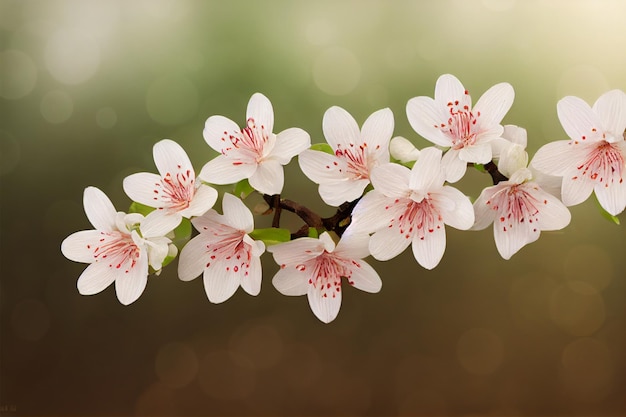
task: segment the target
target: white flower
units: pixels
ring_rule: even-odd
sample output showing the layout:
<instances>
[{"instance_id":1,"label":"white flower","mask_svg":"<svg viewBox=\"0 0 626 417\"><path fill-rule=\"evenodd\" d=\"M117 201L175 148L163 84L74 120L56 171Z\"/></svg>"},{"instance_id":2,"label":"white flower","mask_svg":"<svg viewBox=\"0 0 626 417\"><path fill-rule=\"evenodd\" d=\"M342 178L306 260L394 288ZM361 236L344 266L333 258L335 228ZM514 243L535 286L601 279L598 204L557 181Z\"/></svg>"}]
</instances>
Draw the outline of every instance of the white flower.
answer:
<instances>
[{"instance_id":1,"label":"white flower","mask_svg":"<svg viewBox=\"0 0 626 417\"><path fill-rule=\"evenodd\" d=\"M212 116L207 119L203 134L208 145L221 154L206 164L201 171L200 178L212 184L231 184L247 178L251 186L262 193L271 195L281 193L284 183L284 174L282 166L288 164L291 159L310 146L310 136L300 128L291 128L283 131L277 135L273 133L274 115L271 103L263 94L255 93L249 101L246 114L246 126L241 130L236 123L222 116Z\"/></svg>"},{"instance_id":2,"label":"white flower","mask_svg":"<svg viewBox=\"0 0 626 417\"><path fill-rule=\"evenodd\" d=\"M370 175L372 168L380 164L389 162L389 142L393 132L394 124L393 115L390 109L386 108L373 113L365 122L360 130L355 120L346 110L335 106L326 111L323 118L323 131L327 141L334 151L334 155L319 151L307 150L301 153L299 157L299 163L302 170L308 178L319 185L319 193L324 202L332 206L338 206L347 201L353 201L362 195L365 188L370 182Z\"/></svg>"},{"instance_id":3,"label":"white flower","mask_svg":"<svg viewBox=\"0 0 626 417\"><path fill-rule=\"evenodd\" d=\"M253 217L250 211L241 200L230 194L226 193L223 198L223 216L212 209L200 217L193 218L191 222L200 234L189 241L181 251L178 268L179 278L184 281L190 281L203 273L204 287L210 302L217 303L224 302L232 296L240 285L249 295L256 295L260 292L262 273L260 259L261 254L266 250L263 242L254 240L247 234L254 230Z\"/></svg>"},{"instance_id":4,"label":"white flower","mask_svg":"<svg viewBox=\"0 0 626 417\"><path fill-rule=\"evenodd\" d=\"M272 281L276 289L284 295L294 296L307 295L310 307L317 318L323 322L328 323L335 319L340 309L342 296L341 290L342 278L346 278L348 283L356 288L371 293L379 292L382 285L380 278L374 269L361 259L369 255L367 247L369 236L363 234L359 235L345 233L336 246L329 234L324 231L318 239L310 238L302 238L268 247L268 251L272 253L276 262L281 268L275 276Z\"/></svg>"},{"instance_id":5,"label":"white flower","mask_svg":"<svg viewBox=\"0 0 626 417\"><path fill-rule=\"evenodd\" d=\"M349 229L355 232L374 233L368 246L373 257L380 260L388 260L402 253L411 243L414 256L419 264L428 269L434 268L439 262L444 254L446 243L444 224L463 230L469 229L474 221L474 212L469 198L453 187L444 185L444 174L441 164L441 151L435 148L425 148L421 152L418 160L411 170L403 166L391 163L379 166L372 172L372 182L375 188L361 199L352 213L352 223Z\"/></svg>"},{"instance_id":6,"label":"white flower","mask_svg":"<svg viewBox=\"0 0 626 417\"><path fill-rule=\"evenodd\" d=\"M80 293L84 295L92 295L102 291L115 281L116 294L122 304L127 305L135 301L145 289L150 265L154 270L159 271L165 258L176 255L176 248L168 238L150 233L143 228L144 216L136 213L128 214L117 212L108 197L96 187L86 187L83 199L86 215L95 229L76 232L62 241L61 250L65 257L73 261L91 264L84 271L78 279L77 286Z\"/></svg>"},{"instance_id":7,"label":"white flower","mask_svg":"<svg viewBox=\"0 0 626 417\"><path fill-rule=\"evenodd\" d=\"M569 96L560 100L557 105L557 112L562 125L571 140L556 141L547 144L539 149L531 163L535 168L548 174L562 176L562 198L565 205L570 206L578 204L586 200L594 190L601 206L611 215L619 215L626 207L626 141L623 136L626 126L626 94L620 90L612 90L599 97L592 108L580 98Z\"/></svg>"},{"instance_id":8,"label":"white flower","mask_svg":"<svg viewBox=\"0 0 626 417\"><path fill-rule=\"evenodd\" d=\"M504 129L500 124L503 118L510 108L514 99L514 90L509 83L500 83L487 90L473 108L470 95L457 78L449 74L444 74L437 80L434 99L423 96L410 99L407 105L407 117L413 129L419 134L436 145L450 148L443 157L442 162L446 175L446 181L455 182L462 178L466 171L467 163L476 163L485 164L492 160L492 142L500 140Z\"/></svg>"},{"instance_id":9,"label":"white flower","mask_svg":"<svg viewBox=\"0 0 626 417\"><path fill-rule=\"evenodd\" d=\"M154 160L160 175L149 173L136 173L125 178L123 182L124 191L132 200L157 209L148 214L143 224L144 228L150 229L152 233L161 234L166 234L178 226L183 217L189 218L202 215L213 206L217 198L217 191L213 188L196 181L194 169L187 155L181 146L172 140L164 139L154 145L153 150Z\"/></svg>"}]
</instances>

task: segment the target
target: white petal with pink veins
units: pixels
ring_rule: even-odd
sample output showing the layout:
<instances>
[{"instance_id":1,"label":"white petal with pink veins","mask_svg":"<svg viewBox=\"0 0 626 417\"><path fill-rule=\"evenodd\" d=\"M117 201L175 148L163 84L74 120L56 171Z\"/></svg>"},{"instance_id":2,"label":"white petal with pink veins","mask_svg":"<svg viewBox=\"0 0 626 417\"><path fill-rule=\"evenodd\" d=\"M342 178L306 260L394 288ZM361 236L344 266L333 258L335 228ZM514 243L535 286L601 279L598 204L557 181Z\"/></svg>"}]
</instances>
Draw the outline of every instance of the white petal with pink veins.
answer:
<instances>
[{"instance_id":1,"label":"white petal with pink veins","mask_svg":"<svg viewBox=\"0 0 626 417\"><path fill-rule=\"evenodd\" d=\"M222 201L224 216L227 224L236 230L240 230L249 233L254 229L254 222L252 214L248 208L245 205L242 200L228 193L225 193Z\"/></svg>"},{"instance_id":2,"label":"white petal with pink veins","mask_svg":"<svg viewBox=\"0 0 626 417\"><path fill-rule=\"evenodd\" d=\"M334 320L337 316L340 309L342 296L340 291L329 291L321 290L312 286L309 286L308 294L308 299L311 309L317 318L323 322L328 323ZM327 290L333 290L336 288L331 288Z\"/></svg>"},{"instance_id":3,"label":"white petal with pink veins","mask_svg":"<svg viewBox=\"0 0 626 417\"><path fill-rule=\"evenodd\" d=\"M411 242L410 235L408 239L404 234L399 233L398 227L394 227L388 228L384 228L378 231L371 236L369 246L370 252L375 259L383 261L389 260L397 256L407 248Z\"/></svg>"},{"instance_id":4,"label":"white petal with pink veins","mask_svg":"<svg viewBox=\"0 0 626 417\"><path fill-rule=\"evenodd\" d=\"M471 98L460 81L454 76L450 74L445 74L440 76L436 82L435 91L435 100L445 105L448 103L452 103L458 106L462 107L466 105L471 109Z\"/></svg>"},{"instance_id":5,"label":"white petal with pink veins","mask_svg":"<svg viewBox=\"0 0 626 417\"><path fill-rule=\"evenodd\" d=\"M603 139L603 131L599 117L596 115L585 101L577 97L572 96L568 96L557 102L557 113L563 128L569 137L576 143L581 143L593 141L597 141Z\"/></svg>"},{"instance_id":6,"label":"white petal with pink veins","mask_svg":"<svg viewBox=\"0 0 626 417\"><path fill-rule=\"evenodd\" d=\"M285 165L295 156L300 154L311 146L309 134L300 128L289 128L276 135L276 143L271 153L271 158L276 159L280 164Z\"/></svg>"},{"instance_id":7,"label":"white petal with pink veins","mask_svg":"<svg viewBox=\"0 0 626 417\"><path fill-rule=\"evenodd\" d=\"M459 158L459 150L450 149L443 155L441 164L445 174L445 178L447 182L453 183L459 181L463 177L466 172L467 168L467 163Z\"/></svg>"},{"instance_id":8,"label":"white petal with pink veins","mask_svg":"<svg viewBox=\"0 0 626 417\"><path fill-rule=\"evenodd\" d=\"M208 145L216 151L221 153L225 148L232 147L232 143L230 137L234 135L241 136L241 132L239 126L231 120L223 116L215 115L217 116L212 116L207 119L203 132L203 136Z\"/></svg>"},{"instance_id":9,"label":"white petal with pink veins","mask_svg":"<svg viewBox=\"0 0 626 417\"><path fill-rule=\"evenodd\" d=\"M221 303L229 299L235 293L241 282L240 273L236 272L230 267L230 263L217 260L211 264L213 267L205 269L203 276L205 291L210 302L215 303Z\"/></svg>"},{"instance_id":10,"label":"white petal with pink veins","mask_svg":"<svg viewBox=\"0 0 626 417\"><path fill-rule=\"evenodd\" d=\"M512 86L507 83L500 83L491 87L483 94L471 111L477 116L477 124L481 130L495 125L499 125L506 114L510 109L513 103L515 94Z\"/></svg>"},{"instance_id":11,"label":"white petal with pink veins","mask_svg":"<svg viewBox=\"0 0 626 417\"><path fill-rule=\"evenodd\" d=\"M86 230L82 231L76 232L64 239L61 245L61 251L65 257L73 261L83 263L90 263L94 262L94 248L97 247L102 236L101 232L97 230Z\"/></svg>"},{"instance_id":12,"label":"white petal with pink veins","mask_svg":"<svg viewBox=\"0 0 626 417\"><path fill-rule=\"evenodd\" d=\"M444 227L429 232L423 239L416 235L412 241L412 250L415 258L420 265L429 270L437 266L444 254L446 245L446 237Z\"/></svg>"},{"instance_id":13,"label":"white petal with pink veins","mask_svg":"<svg viewBox=\"0 0 626 417\"><path fill-rule=\"evenodd\" d=\"M364 123L361 130L361 139L362 143L367 145L367 149L368 153L376 155L376 159L380 162L389 162L389 143L393 134L394 124L393 112L388 108L377 111L369 116Z\"/></svg>"},{"instance_id":14,"label":"white petal with pink veins","mask_svg":"<svg viewBox=\"0 0 626 417\"><path fill-rule=\"evenodd\" d=\"M303 172L309 179L318 184L331 180L342 180L347 178L345 161L336 156L320 151L310 150L306 150L299 155L298 159L300 167Z\"/></svg>"},{"instance_id":15,"label":"white petal with pink veins","mask_svg":"<svg viewBox=\"0 0 626 417\"><path fill-rule=\"evenodd\" d=\"M441 129L443 124L447 123L448 117L445 107L441 106L430 97L421 96L410 99L407 104L406 109L407 117L411 126L417 133L436 145L445 147L449 147L453 144L451 138L446 135Z\"/></svg>"},{"instance_id":16,"label":"white petal with pink veins","mask_svg":"<svg viewBox=\"0 0 626 417\"><path fill-rule=\"evenodd\" d=\"M340 107L334 106L326 111L323 117L323 123L322 127L325 138L334 150L340 149L349 149L350 144L361 144L359 126L355 120L347 111Z\"/></svg>"},{"instance_id":17,"label":"white petal with pink veins","mask_svg":"<svg viewBox=\"0 0 626 417\"><path fill-rule=\"evenodd\" d=\"M170 201L164 198L164 194L160 192L162 185L162 178L157 174L141 172L143 173L138 173L132 174L124 178L123 183L123 188L125 192L132 200L151 207L166 207Z\"/></svg>"},{"instance_id":18,"label":"white petal with pink veins","mask_svg":"<svg viewBox=\"0 0 626 417\"><path fill-rule=\"evenodd\" d=\"M594 182L578 176L579 172L575 167L564 174L562 186L562 201L567 206L571 206L579 204L589 198L594 188Z\"/></svg>"},{"instance_id":19,"label":"white petal with pink veins","mask_svg":"<svg viewBox=\"0 0 626 417\"><path fill-rule=\"evenodd\" d=\"M337 207L343 203L353 201L360 197L369 183L369 180L365 179L355 180L349 180L342 180L322 183L319 187L319 194L323 201L330 206Z\"/></svg>"},{"instance_id":20,"label":"white petal with pink veins","mask_svg":"<svg viewBox=\"0 0 626 417\"><path fill-rule=\"evenodd\" d=\"M604 131L609 132L613 136L612 141L619 141L623 139L623 135L626 128L626 93L620 90L612 90L600 96L594 105L593 110L598 116L602 124ZM606 139L609 140L608 136Z\"/></svg>"},{"instance_id":21,"label":"white petal with pink veins","mask_svg":"<svg viewBox=\"0 0 626 417\"><path fill-rule=\"evenodd\" d=\"M443 221L448 225L460 230L468 230L474 224L475 216L474 209L470 200L470 199L457 189L449 186L445 186L433 194L433 199L441 199L442 197L453 203L450 211L445 204L437 203L437 207L440 211L443 217Z\"/></svg>"},{"instance_id":22,"label":"white petal with pink veins","mask_svg":"<svg viewBox=\"0 0 626 417\"><path fill-rule=\"evenodd\" d=\"M93 263L86 268L80 276L77 282L77 287L80 294L85 295L93 295L101 292L114 282L117 276L116 270L111 269L106 263Z\"/></svg>"},{"instance_id":23,"label":"white petal with pink veins","mask_svg":"<svg viewBox=\"0 0 626 417\"><path fill-rule=\"evenodd\" d=\"M201 275L210 259L211 254L207 250L207 246L202 236L196 236L189 241L184 247L179 257L178 266L178 271L179 279L183 281L190 281Z\"/></svg>"},{"instance_id":24,"label":"white petal with pink veins","mask_svg":"<svg viewBox=\"0 0 626 417\"><path fill-rule=\"evenodd\" d=\"M269 99L261 93L255 93L249 100L246 113L246 118L254 120L257 127L259 128L263 127L266 131L271 133L273 131L274 121L274 113L272 105Z\"/></svg>"},{"instance_id":25,"label":"white petal with pink veins","mask_svg":"<svg viewBox=\"0 0 626 417\"><path fill-rule=\"evenodd\" d=\"M323 244L318 239L310 238L301 238L288 242L279 244L268 247L268 252L272 253L276 263L279 265L285 265L303 263L320 255L324 250Z\"/></svg>"},{"instance_id":26,"label":"white petal with pink veins","mask_svg":"<svg viewBox=\"0 0 626 417\"><path fill-rule=\"evenodd\" d=\"M469 146L464 147L459 150L459 159L467 163L473 163L486 164L492 160L492 149L489 143L476 143L476 144Z\"/></svg>"},{"instance_id":27,"label":"white petal with pink veins","mask_svg":"<svg viewBox=\"0 0 626 417\"><path fill-rule=\"evenodd\" d=\"M200 216L209 210L216 202L218 195L217 191L213 188L203 184L201 184L196 190L193 199L187 208L178 212L184 217L189 218L196 216Z\"/></svg>"},{"instance_id":28,"label":"white petal with pink veins","mask_svg":"<svg viewBox=\"0 0 626 417\"><path fill-rule=\"evenodd\" d=\"M377 272L368 264L364 261L360 260L354 260L351 270L351 276L349 279L351 285L360 290L370 293L376 293L380 291L382 287L382 282Z\"/></svg>"},{"instance_id":29,"label":"white petal with pink veins","mask_svg":"<svg viewBox=\"0 0 626 417\"><path fill-rule=\"evenodd\" d=\"M433 188L441 187L444 181L444 173L441 166L442 153L439 149L432 147L422 149L419 160L415 164L410 172L409 187L413 190L427 191Z\"/></svg>"},{"instance_id":30,"label":"white petal with pink veins","mask_svg":"<svg viewBox=\"0 0 626 417\"><path fill-rule=\"evenodd\" d=\"M141 223L141 228L142 236L147 238L150 237L163 236L175 229L180 224L182 217L178 212L170 213L165 210L157 209L148 214Z\"/></svg>"},{"instance_id":31,"label":"white petal with pink veins","mask_svg":"<svg viewBox=\"0 0 626 417\"><path fill-rule=\"evenodd\" d=\"M308 288L309 286L308 281L310 274L308 271L302 271L292 266L289 266L278 271L272 280L272 284L281 294L289 296L298 296L307 294Z\"/></svg>"},{"instance_id":32,"label":"white petal with pink veins","mask_svg":"<svg viewBox=\"0 0 626 417\"><path fill-rule=\"evenodd\" d=\"M393 163L387 163L374 168L371 174L371 180L372 184L377 191L388 197L399 198L406 198L409 193L409 178L411 175L411 170L404 166Z\"/></svg>"},{"instance_id":33,"label":"white petal with pink veins","mask_svg":"<svg viewBox=\"0 0 626 417\"><path fill-rule=\"evenodd\" d=\"M354 230L347 229L343 234L340 241L334 249L333 253L340 257L348 259L361 259L370 255L368 246L369 244L370 236L365 233L354 233Z\"/></svg>"},{"instance_id":34,"label":"white petal with pink veins","mask_svg":"<svg viewBox=\"0 0 626 417\"><path fill-rule=\"evenodd\" d=\"M608 187L602 184L597 184L595 187L595 193L601 206L610 214L616 216L622 213L626 207L626 181L622 181L621 183L615 183Z\"/></svg>"},{"instance_id":35,"label":"white petal with pink veins","mask_svg":"<svg viewBox=\"0 0 626 417\"><path fill-rule=\"evenodd\" d=\"M117 212L110 200L102 191L95 187L87 187L84 191L83 202L86 215L90 222L96 230L107 231L116 230L115 220Z\"/></svg>"},{"instance_id":36,"label":"white petal with pink veins","mask_svg":"<svg viewBox=\"0 0 626 417\"><path fill-rule=\"evenodd\" d=\"M218 155L218 156L205 164L199 175L201 179L209 183L216 184L233 184L243 179L248 178L253 175L257 168L257 163L246 163L234 160L223 155Z\"/></svg>"},{"instance_id":37,"label":"white petal with pink veins","mask_svg":"<svg viewBox=\"0 0 626 417\"><path fill-rule=\"evenodd\" d=\"M373 190L365 194L353 210L351 224L344 234L349 232L352 233L373 233L385 227L387 227L393 215L389 212L389 208L394 204L394 198L387 197L377 190Z\"/></svg>"},{"instance_id":38,"label":"white petal with pink veins","mask_svg":"<svg viewBox=\"0 0 626 417\"><path fill-rule=\"evenodd\" d=\"M165 177L169 172L173 177L177 173L182 173L188 179L194 180L195 176L195 173L192 165L185 151L180 145L173 141L168 139L164 139L155 144L153 148L153 157L157 168L162 177Z\"/></svg>"},{"instance_id":39,"label":"white petal with pink veins","mask_svg":"<svg viewBox=\"0 0 626 417\"><path fill-rule=\"evenodd\" d=\"M524 246L537 240L540 235L540 231L535 227L528 223L517 223L504 226L496 219L494 222L494 236L497 249L503 259L508 260Z\"/></svg>"},{"instance_id":40,"label":"white petal with pink veins","mask_svg":"<svg viewBox=\"0 0 626 417\"><path fill-rule=\"evenodd\" d=\"M244 274L241 278L241 286L249 295L255 296L259 294L261 289L262 275L262 268L259 256L251 258L248 270Z\"/></svg>"},{"instance_id":41,"label":"white petal with pink veins","mask_svg":"<svg viewBox=\"0 0 626 417\"><path fill-rule=\"evenodd\" d=\"M278 161L269 159L264 161L258 165L255 171L248 179L251 186L256 190L262 193L270 195L279 194L281 193L284 183L284 173L282 165Z\"/></svg>"},{"instance_id":42,"label":"white petal with pink veins","mask_svg":"<svg viewBox=\"0 0 626 417\"><path fill-rule=\"evenodd\" d=\"M148 268L148 262L146 250L142 250L140 253L135 265L129 269L127 273L122 274L118 274L115 280L115 285L117 297L120 302L125 305L128 305L136 301L143 292L147 284Z\"/></svg>"},{"instance_id":43,"label":"white petal with pink veins","mask_svg":"<svg viewBox=\"0 0 626 417\"><path fill-rule=\"evenodd\" d=\"M573 155L578 155L584 157L584 154L578 154L578 150L573 149L569 141L561 140L563 141L556 141L543 145L535 154L530 163L531 166L542 172L553 175L562 176L567 172L571 170L572 165L577 163L573 159ZM572 154L572 152L576 152L576 154Z\"/></svg>"}]
</instances>

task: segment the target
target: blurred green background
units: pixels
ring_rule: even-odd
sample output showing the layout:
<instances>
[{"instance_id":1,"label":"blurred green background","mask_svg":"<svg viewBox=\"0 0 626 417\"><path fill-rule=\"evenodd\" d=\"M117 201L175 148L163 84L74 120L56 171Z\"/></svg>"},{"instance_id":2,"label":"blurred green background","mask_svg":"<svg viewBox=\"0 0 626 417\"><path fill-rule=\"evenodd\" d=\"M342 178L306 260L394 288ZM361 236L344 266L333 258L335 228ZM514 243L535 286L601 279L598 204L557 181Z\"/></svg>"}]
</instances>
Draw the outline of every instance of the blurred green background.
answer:
<instances>
[{"instance_id":1,"label":"blurred green background","mask_svg":"<svg viewBox=\"0 0 626 417\"><path fill-rule=\"evenodd\" d=\"M390 106L396 118L396 132L422 147L428 144L410 129L404 110L408 98L433 94L435 80L443 73L456 74L476 100L490 85L507 80L515 87L516 101L504 121L527 128L531 153L548 141L566 138L556 115L556 101L566 95L577 95L592 103L600 94L616 87L626 91L626 3L622 1L445 0L441 1L323 1L57 0L0 0L0 158L1 162L0 415L555 415L626 415L626 290L625 229L601 218L592 200L572 208L573 222L563 231L548 233L506 262L496 252L491 228L477 233L448 229L448 246L441 264L431 272L419 267L409 251L387 263L371 261L383 279L382 293L373 296L347 287L338 319L325 326L312 315L305 297L283 297L270 284L277 266L265 255L262 294L252 298L240 290L224 305L209 304L200 279L182 283L172 267L150 280L142 298L127 308L118 303L112 287L94 297L79 296L75 282L86 265L71 263L60 254L60 241L74 231L91 228L82 210L82 191L89 184L103 189L121 211L130 205L120 183L127 174L154 170L151 146L163 137L176 140L187 150L197 170L214 155L201 136L205 119L219 113L242 124L248 99L257 90L270 97L276 114L275 132L297 125L311 134L312 142L322 142L321 118L332 104L347 108L361 124L373 111ZM294 161L289 165L284 196L330 214ZM458 186L474 198L491 180L473 170ZM285 218L292 229L300 226L296 219Z\"/></svg>"}]
</instances>

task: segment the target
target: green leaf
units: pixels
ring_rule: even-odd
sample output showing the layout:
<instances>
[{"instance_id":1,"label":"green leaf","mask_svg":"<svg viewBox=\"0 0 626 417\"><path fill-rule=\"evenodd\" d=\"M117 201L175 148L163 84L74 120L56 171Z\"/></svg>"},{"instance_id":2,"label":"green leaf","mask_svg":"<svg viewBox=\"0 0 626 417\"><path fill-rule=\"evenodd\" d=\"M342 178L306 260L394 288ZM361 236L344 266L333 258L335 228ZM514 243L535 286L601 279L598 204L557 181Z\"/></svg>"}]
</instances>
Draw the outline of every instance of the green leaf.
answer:
<instances>
[{"instance_id":1,"label":"green leaf","mask_svg":"<svg viewBox=\"0 0 626 417\"><path fill-rule=\"evenodd\" d=\"M312 227L309 227L308 232L308 237L313 238L317 238L319 237L319 233L317 229Z\"/></svg>"},{"instance_id":2,"label":"green leaf","mask_svg":"<svg viewBox=\"0 0 626 417\"><path fill-rule=\"evenodd\" d=\"M191 223L189 219L183 218L180 224L174 230L174 237L171 242L176 245L180 251L189 240L191 236L192 230Z\"/></svg>"},{"instance_id":3,"label":"green leaf","mask_svg":"<svg viewBox=\"0 0 626 417\"><path fill-rule=\"evenodd\" d=\"M316 143L318 144L314 144L309 148L312 150L321 151L330 154L334 155L335 153L332 148L328 143Z\"/></svg>"},{"instance_id":4,"label":"green leaf","mask_svg":"<svg viewBox=\"0 0 626 417\"><path fill-rule=\"evenodd\" d=\"M616 225L620 225L620 221L619 218L609 213L600 205L599 201L595 197L596 204L602 216L603 217L608 220L616 224Z\"/></svg>"},{"instance_id":5,"label":"green leaf","mask_svg":"<svg viewBox=\"0 0 626 417\"><path fill-rule=\"evenodd\" d=\"M254 189L249 183L248 179L244 179L235 184L234 193L237 196L243 200L244 199L250 195L251 193L255 191Z\"/></svg>"},{"instance_id":6,"label":"green leaf","mask_svg":"<svg viewBox=\"0 0 626 417\"><path fill-rule=\"evenodd\" d=\"M487 173L486 169L484 168L484 164L473 163L474 167L475 168L482 173Z\"/></svg>"},{"instance_id":7,"label":"green leaf","mask_svg":"<svg viewBox=\"0 0 626 417\"><path fill-rule=\"evenodd\" d=\"M288 229L276 228L263 228L254 230L248 235L254 239L263 241L267 246L276 244L290 241L291 237L290 231Z\"/></svg>"},{"instance_id":8,"label":"green leaf","mask_svg":"<svg viewBox=\"0 0 626 417\"><path fill-rule=\"evenodd\" d=\"M130 205L128 213L137 213L141 214L145 216L151 212L155 210L155 208L136 202L134 202Z\"/></svg>"}]
</instances>

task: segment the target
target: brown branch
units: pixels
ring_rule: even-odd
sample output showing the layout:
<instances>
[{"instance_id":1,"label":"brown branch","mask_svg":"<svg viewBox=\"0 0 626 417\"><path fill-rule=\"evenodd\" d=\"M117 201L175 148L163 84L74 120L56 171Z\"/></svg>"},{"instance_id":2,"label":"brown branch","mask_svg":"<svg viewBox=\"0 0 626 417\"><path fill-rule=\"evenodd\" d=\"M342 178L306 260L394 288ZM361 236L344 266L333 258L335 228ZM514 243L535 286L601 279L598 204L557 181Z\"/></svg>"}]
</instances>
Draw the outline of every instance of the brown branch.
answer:
<instances>
[{"instance_id":1,"label":"brown branch","mask_svg":"<svg viewBox=\"0 0 626 417\"><path fill-rule=\"evenodd\" d=\"M492 161L491 161L484 165L485 170L489 173L492 178L493 184L495 185L503 181L507 181L510 179L509 178L502 174L498 169L497 165Z\"/></svg>"}]
</instances>

